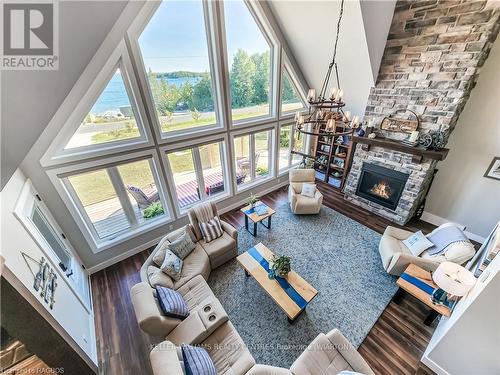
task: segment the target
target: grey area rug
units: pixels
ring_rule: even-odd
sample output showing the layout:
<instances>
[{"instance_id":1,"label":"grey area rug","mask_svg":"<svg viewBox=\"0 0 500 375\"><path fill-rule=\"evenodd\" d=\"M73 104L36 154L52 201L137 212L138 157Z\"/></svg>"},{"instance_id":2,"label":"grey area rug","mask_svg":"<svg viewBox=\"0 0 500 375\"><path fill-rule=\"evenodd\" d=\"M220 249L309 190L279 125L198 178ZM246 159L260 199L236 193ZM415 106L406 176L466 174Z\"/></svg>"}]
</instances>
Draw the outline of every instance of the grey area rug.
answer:
<instances>
[{"instance_id":1,"label":"grey area rug","mask_svg":"<svg viewBox=\"0 0 500 375\"><path fill-rule=\"evenodd\" d=\"M378 251L379 234L357 222L323 205L319 215L295 216L286 203L276 208L277 212L273 217L271 231L259 224L257 238L252 237L244 228L239 228L239 254L261 242L276 254L284 254L292 257L292 268L320 292L293 324L289 324L285 314L256 282L252 277L246 278L243 269L233 260L213 271L209 279L209 284L227 312L231 320L257 362L288 368L313 339L321 332L325 333L337 327L355 346L359 346L396 291L395 278L384 272Z\"/></svg>"}]
</instances>

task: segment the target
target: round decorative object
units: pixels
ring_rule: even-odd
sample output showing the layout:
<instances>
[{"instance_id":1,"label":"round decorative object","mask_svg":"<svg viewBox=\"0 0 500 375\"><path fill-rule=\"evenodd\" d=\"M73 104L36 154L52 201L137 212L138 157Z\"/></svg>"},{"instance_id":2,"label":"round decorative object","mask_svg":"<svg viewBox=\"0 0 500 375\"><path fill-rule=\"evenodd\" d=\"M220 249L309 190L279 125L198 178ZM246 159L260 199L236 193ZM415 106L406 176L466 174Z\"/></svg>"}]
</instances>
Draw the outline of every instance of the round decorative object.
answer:
<instances>
[{"instance_id":1,"label":"round decorative object","mask_svg":"<svg viewBox=\"0 0 500 375\"><path fill-rule=\"evenodd\" d=\"M432 138L432 141L431 148L436 150L444 147L446 143L445 136L443 132L441 131L431 131L430 134Z\"/></svg>"},{"instance_id":2,"label":"round decorative object","mask_svg":"<svg viewBox=\"0 0 500 375\"><path fill-rule=\"evenodd\" d=\"M428 134L420 134L419 138L418 139L418 143L421 147L422 146L427 149L428 148L432 145L433 139L431 135L431 134L426 133Z\"/></svg>"}]
</instances>

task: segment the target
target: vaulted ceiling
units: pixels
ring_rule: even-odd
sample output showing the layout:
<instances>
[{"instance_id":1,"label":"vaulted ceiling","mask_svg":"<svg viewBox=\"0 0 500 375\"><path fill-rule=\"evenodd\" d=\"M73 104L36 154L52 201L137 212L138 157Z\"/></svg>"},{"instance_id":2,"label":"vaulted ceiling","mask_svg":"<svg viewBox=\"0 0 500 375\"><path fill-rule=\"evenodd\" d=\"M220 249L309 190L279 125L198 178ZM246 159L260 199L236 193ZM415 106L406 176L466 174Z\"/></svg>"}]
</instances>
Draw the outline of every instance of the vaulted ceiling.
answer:
<instances>
[{"instance_id":1,"label":"vaulted ceiling","mask_svg":"<svg viewBox=\"0 0 500 375\"><path fill-rule=\"evenodd\" d=\"M124 9L126 1L73 1L60 3L59 48L59 71L2 71L1 78L1 189L3 187L45 128ZM357 1L346 1L338 54L340 77L349 109L355 114L362 114L370 88L374 83L392 17L395 1ZM331 57L340 1L276 1L268 2L290 46L291 52L301 68L306 79L311 86L319 89Z\"/></svg>"}]
</instances>

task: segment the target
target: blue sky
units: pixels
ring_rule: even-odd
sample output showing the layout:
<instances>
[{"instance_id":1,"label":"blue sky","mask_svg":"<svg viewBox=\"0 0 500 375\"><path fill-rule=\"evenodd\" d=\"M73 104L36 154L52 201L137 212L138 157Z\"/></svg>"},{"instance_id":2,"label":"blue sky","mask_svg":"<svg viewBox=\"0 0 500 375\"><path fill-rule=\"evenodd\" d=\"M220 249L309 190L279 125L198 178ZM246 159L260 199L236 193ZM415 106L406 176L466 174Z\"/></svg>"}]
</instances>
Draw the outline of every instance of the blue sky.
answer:
<instances>
[{"instance_id":1,"label":"blue sky","mask_svg":"<svg viewBox=\"0 0 500 375\"><path fill-rule=\"evenodd\" d=\"M166 0L161 4L140 36L139 42L147 71L150 67L154 72L167 72L179 70L186 70L200 72L208 71L209 67L205 25L201 0L195 1L172 1ZM269 47L244 3L240 0L224 2L224 6L229 62L238 48L242 48L250 53L263 52Z\"/></svg>"}]
</instances>

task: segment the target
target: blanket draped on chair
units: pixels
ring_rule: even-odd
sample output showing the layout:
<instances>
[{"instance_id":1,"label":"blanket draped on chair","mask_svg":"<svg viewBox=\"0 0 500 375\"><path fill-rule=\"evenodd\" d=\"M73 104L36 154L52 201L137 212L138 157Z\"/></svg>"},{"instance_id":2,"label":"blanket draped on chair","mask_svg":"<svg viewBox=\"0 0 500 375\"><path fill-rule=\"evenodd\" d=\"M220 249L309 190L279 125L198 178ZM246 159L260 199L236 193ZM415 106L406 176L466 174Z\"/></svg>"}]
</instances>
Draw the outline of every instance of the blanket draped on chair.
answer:
<instances>
[{"instance_id":1,"label":"blanket draped on chair","mask_svg":"<svg viewBox=\"0 0 500 375\"><path fill-rule=\"evenodd\" d=\"M197 218L200 223L207 222L212 219L215 215L212 209L210 202L206 202L206 203L197 204L192 208L195 213Z\"/></svg>"}]
</instances>

